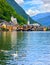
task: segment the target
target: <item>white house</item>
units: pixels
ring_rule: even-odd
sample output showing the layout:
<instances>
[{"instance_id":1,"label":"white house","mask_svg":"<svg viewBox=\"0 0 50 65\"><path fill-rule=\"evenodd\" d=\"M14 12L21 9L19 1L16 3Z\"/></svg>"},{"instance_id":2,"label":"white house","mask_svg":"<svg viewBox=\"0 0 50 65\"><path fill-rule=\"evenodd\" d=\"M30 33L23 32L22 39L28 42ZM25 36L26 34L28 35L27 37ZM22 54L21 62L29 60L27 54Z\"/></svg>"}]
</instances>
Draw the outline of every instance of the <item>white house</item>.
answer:
<instances>
[{"instance_id":1,"label":"white house","mask_svg":"<svg viewBox=\"0 0 50 65\"><path fill-rule=\"evenodd\" d=\"M33 26L38 26L39 28L40 24L36 23L34 23Z\"/></svg>"},{"instance_id":2,"label":"white house","mask_svg":"<svg viewBox=\"0 0 50 65\"><path fill-rule=\"evenodd\" d=\"M12 16L11 18L11 22L14 22L12 23L17 24L17 19Z\"/></svg>"}]
</instances>

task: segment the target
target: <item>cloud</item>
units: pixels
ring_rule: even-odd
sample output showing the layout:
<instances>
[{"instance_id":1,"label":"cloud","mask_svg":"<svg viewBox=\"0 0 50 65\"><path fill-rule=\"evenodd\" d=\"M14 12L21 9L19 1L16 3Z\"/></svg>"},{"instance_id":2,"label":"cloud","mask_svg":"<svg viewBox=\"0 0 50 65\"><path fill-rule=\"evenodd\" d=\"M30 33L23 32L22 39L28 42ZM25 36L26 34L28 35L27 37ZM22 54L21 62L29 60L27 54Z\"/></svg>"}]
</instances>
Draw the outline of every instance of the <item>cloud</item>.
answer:
<instances>
[{"instance_id":1,"label":"cloud","mask_svg":"<svg viewBox=\"0 0 50 65\"><path fill-rule=\"evenodd\" d=\"M16 2L20 5L22 5L24 2L24 0L15 0L15 2Z\"/></svg>"},{"instance_id":2,"label":"cloud","mask_svg":"<svg viewBox=\"0 0 50 65\"><path fill-rule=\"evenodd\" d=\"M15 0L15 2L17 2L20 6L21 4L24 10L25 10L28 15L33 16L40 13L50 12L50 0Z\"/></svg>"},{"instance_id":3,"label":"cloud","mask_svg":"<svg viewBox=\"0 0 50 65\"><path fill-rule=\"evenodd\" d=\"M29 4L27 5L31 4L32 6L26 11L28 15L29 14L31 16L33 16L40 13L50 12L50 0L32 0L30 1L29 1L25 4Z\"/></svg>"},{"instance_id":4,"label":"cloud","mask_svg":"<svg viewBox=\"0 0 50 65\"><path fill-rule=\"evenodd\" d=\"M50 12L50 0L42 0L43 2L43 4L40 9L42 12Z\"/></svg>"},{"instance_id":5,"label":"cloud","mask_svg":"<svg viewBox=\"0 0 50 65\"><path fill-rule=\"evenodd\" d=\"M39 0L29 0L31 1L27 1L25 4L33 5L36 4L43 4L43 1Z\"/></svg>"},{"instance_id":6,"label":"cloud","mask_svg":"<svg viewBox=\"0 0 50 65\"><path fill-rule=\"evenodd\" d=\"M50 3L50 0L41 0L45 3Z\"/></svg>"},{"instance_id":7,"label":"cloud","mask_svg":"<svg viewBox=\"0 0 50 65\"><path fill-rule=\"evenodd\" d=\"M50 12L50 0L41 0L43 1L43 5L41 6L40 11L45 12Z\"/></svg>"},{"instance_id":8,"label":"cloud","mask_svg":"<svg viewBox=\"0 0 50 65\"><path fill-rule=\"evenodd\" d=\"M50 12L50 4L46 3L47 4L43 4L40 9L42 12Z\"/></svg>"},{"instance_id":9,"label":"cloud","mask_svg":"<svg viewBox=\"0 0 50 65\"><path fill-rule=\"evenodd\" d=\"M32 17L33 16L37 14L37 13L41 13L37 10L33 11L34 10L30 9L25 12Z\"/></svg>"}]
</instances>

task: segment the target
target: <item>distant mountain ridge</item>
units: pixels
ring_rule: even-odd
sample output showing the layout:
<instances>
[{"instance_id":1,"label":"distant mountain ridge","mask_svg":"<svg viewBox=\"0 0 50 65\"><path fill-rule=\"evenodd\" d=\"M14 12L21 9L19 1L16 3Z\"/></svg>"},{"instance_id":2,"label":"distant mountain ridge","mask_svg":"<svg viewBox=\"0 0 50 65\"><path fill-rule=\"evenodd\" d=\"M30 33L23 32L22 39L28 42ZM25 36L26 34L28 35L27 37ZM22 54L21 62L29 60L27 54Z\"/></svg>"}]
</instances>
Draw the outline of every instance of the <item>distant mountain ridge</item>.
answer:
<instances>
[{"instance_id":1,"label":"distant mountain ridge","mask_svg":"<svg viewBox=\"0 0 50 65\"><path fill-rule=\"evenodd\" d=\"M38 19L46 17L50 15L50 12L46 12L48 13L40 13L32 17L34 20L38 20Z\"/></svg>"},{"instance_id":2,"label":"distant mountain ridge","mask_svg":"<svg viewBox=\"0 0 50 65\"><path fill-rule=\"evenodd\" d=\"M50 12L46 13L41 13L34 16L32 18L38 22L39 23L43 25L44 26L50 26Z\"/></svg>"},{"instance_id":3,"label":"distant mountain ridge","mask_svg":"<svg viewBox=\"0 0 50 65\"><path fill-rule=\"evenodd\" d=\"M24 8L22 8L13 0L7 0L8 3L12 6L13 6L13 7L19 15L23 16L27 21L28 19L28 17L30 18L29 19L31 22L32 23L37 22L33 20L30 16L27 15L23 9Z\"/></svg>"},{"instance_id":4,"label":"distant mountain ridge","mask_svg":"<svg viewBox=\"0 0 50 65\"><path fill-rule=\"evenodd\" d=\"M46 16L46 17L38 19L38 22L45 26L50 26L50 16Z\"/></svg>"}]
</instances>

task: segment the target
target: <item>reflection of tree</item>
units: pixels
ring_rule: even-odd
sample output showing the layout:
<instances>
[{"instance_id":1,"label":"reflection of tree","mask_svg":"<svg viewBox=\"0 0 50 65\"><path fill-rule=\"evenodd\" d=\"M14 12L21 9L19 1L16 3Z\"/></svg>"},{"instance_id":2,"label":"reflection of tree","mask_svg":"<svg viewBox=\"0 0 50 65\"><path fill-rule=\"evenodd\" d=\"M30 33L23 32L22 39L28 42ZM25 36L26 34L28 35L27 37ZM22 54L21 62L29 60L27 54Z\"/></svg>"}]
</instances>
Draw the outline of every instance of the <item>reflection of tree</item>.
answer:
<instances>
[{"instance_id":1,"label":"reflection of tree","mask_svg":"<svg viewBox=\"0 0 50 65\"><path fill-rule=\"evenodd\" d=\"M2 53L4 52L0 53L0 64L2 65L6 65L5 59L6 60L4 53Z\"/></svg>"},{"instance_id":2,"label":"reflection of tree","mask_svg":"<svg viewBox=\"0 0 50 65\"><path fill-rule=\"evenodd\" d=\"M25 51L24 48L26 47L25 34L24 32L0 32L0 48L1 54L0 52L0 57L1 63L0 61L1 65L3 62L3 65L6 65L7 60L6 62L8 56L9 60L10 58L9 54L10 55L12 55L11 58L12 56L16 57L17 55L21 55L21 57L24 56L25 56ZM24 51L22 51L23 49ZM5 55L7 54L7 56ZM20 57L18 58L20 59ZM4 63L3 61L4 59ZM26 36L27 36L27 35L26 34ZM6 53L5 54L5 52L6 52ZM8 52L9 53L7 53L7 52ZM24 53L24 54L23 55L23 53Z\"/></svg>"},{"instance_id":3,"label":"reflection of tree","mask_svg":"<svg viewBox=\"0 0 50 65\"><path fill-rule=\"evenodd\" d=\"M0 34L0 49L5 50L10 50L11 48L11 36L10 32L0 32L1 36Z\"/></svg>"},{"instance_id":4,"label":"reflection of tree","mask_svg":"<svg viewBox=\"0 0 50 65\"><path fill-rule=\"evenodd\" d=\"M6 59L7 60L11 58L9 52L11 49L11 32L0 32L0 64L2 65L6 65L7 63Z\"/></svg>"}]
</instances>

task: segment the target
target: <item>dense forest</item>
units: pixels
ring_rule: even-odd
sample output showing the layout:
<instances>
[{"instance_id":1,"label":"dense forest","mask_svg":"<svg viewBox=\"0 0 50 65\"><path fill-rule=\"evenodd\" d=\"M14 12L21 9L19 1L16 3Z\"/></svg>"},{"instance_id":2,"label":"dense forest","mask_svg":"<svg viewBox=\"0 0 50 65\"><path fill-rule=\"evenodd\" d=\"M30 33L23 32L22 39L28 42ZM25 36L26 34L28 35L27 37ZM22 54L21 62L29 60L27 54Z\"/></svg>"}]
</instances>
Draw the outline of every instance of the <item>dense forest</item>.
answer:
<instances>
[{"instance_id":1,"label":"dense forest","mask_svg":"<svg viewBox=\"0 0 50 65\"><path fill-rule=\"evenodd\" d=\"M23 24L22 25L27 23L27 22L24 17L23 17L16 12L12 6L10 6L10 4L5 0L0 0L0 19L5 20L8 22L11 20L11 16L12 16L16 17L19 24Z\"/></svg>"}]
</instances>

